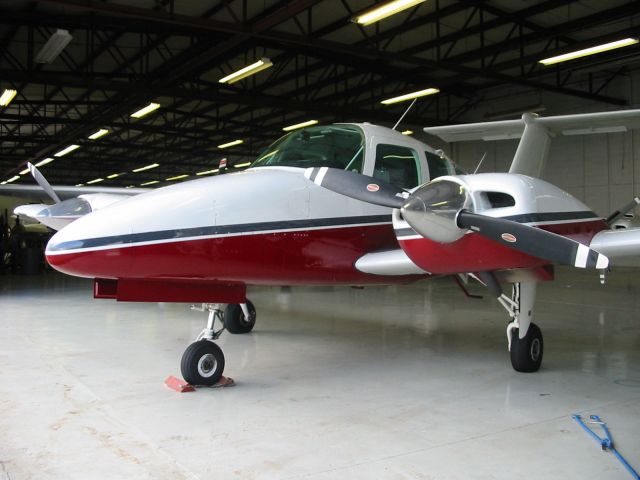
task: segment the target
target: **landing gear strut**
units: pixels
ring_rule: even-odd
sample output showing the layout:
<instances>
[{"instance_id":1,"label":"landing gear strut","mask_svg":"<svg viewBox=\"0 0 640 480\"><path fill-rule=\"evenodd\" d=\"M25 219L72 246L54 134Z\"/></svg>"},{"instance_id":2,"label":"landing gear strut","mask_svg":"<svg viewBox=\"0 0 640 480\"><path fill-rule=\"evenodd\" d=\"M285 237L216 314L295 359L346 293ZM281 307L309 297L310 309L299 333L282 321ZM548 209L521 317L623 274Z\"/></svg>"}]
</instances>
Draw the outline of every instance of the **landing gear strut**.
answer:
<instances>
[{"instance_id":1,"label":"landing gear strut","mask_svg":"<svg viewBox=\"0 0 640 480\"><path fill-rule=\"evenodd\" d=\"M256 319L256 309L248 299L245 304L228 304L224 310L225 304L204 304L200 307L191 306L193 310L208 311L208 318L207 325L197 337L195 342L186 349L181 360L181 372L184 379L192 385L215 385L222 376L225 364L224 354L220 348L214 341L218 339L225 329L232 333L248 333L253 329ZM221 324L220 328L216 330L216 320Z\"/></svg>"},{"instance_id":2,"label":"landing gear strut","mask_svg":"<svg viewBox=\"0 0 640 480\"><path fill-rule=\"evenodd\" d=\"M536 292L537 282L519 282L513 284L511 298L503 294L497 299L508 312L513 321L507 327L507 335L512 366L517 372L535 372L540 368L543 355L543 339L541 330L536 324L531 322L533 308Z\"/></svg>"}]
</instances>

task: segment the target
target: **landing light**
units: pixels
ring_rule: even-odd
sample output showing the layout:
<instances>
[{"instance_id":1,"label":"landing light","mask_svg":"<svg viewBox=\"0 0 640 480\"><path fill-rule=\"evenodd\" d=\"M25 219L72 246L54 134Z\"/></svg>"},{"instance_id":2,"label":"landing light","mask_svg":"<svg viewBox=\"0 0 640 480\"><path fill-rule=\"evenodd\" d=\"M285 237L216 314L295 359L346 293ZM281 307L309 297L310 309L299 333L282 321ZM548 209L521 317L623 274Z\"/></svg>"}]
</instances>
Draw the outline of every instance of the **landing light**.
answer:
<instances>
[{"instance_id":1,"label":"landing light","mask_svg":"<svg viewBox=\"0 0 640 480\"><path fill-rule=\"evenodd\" d=\"M8 106L13 99L16 95L17 91L13 89L5 89L3 93L0 97L0 106L4 107Z\"/></svg>"},{"instance_id":2,"label":"landing light","mask_svg":"<svg viewBox=\"0 0 640 480\"><path fill-rule=\"evenodd\" d=\"M54 154L54 157L60 157L65 155L79 148L81 146L73 144L75 145L71 145L58 152Z\"/></svg>"},{"instance_id":3,"label":"landing light","mask_svg":"<svg viewBox=\"0 0 640 480\"><path fill-rule=\"evenodd\" d=\"M219 83L226 83L231 84L271 67L273 64L270 59L265 57L237 71L218 80Z\"/></svg>"},{"instance_id":4,"label":"landing light","mask_svg":"<svg viewBox=\"0 0 640 480\"><path fill-rule=\"evenodd\" d=\"M440 90L436 88L429 88L422 90L391 98L381 101L381 103L386 105L393 104L425 96L436 94L440 92Z\"/></svg>"},{"instance_id":5,"label":"landing light","mask_svg":"<svg viewBox=\"0 0 640 480\"><path fill-rule=\"evenodd\" d=\"M538 62L547 65L551 65L599 53L636 44L640 41L638 39L630 38L624 39L604 44L552 57L540 60Z\"/></svg>"},{"instance_id":6,"label":"landing light","mask_svg":"<svg viewBox=\"0 0 640 480\"><path fill-rule=\"evenodd\" d=\"M387 2L361 14L353 19L356 23L366 26L398 13L415 5L422 3L427 0L396 0Z\"/></svg>"},{"instance_id":7,"label":"landing light","mask_svg":"<svg viewBox=\"0 0 640 480\"><path fill-rule=\"evenodd\" d=\"M281 130L286 131L290 131L301 128L314 125L318 123L318 121L316 120L311 120L285 127Z\"/></svg>"},{"instance_id":8,"label":"landing light","mask_svg":"<svg viewBox=\"0 0 640 480\"><path fill-rule=\"evenodd\" d=\"M158 109L161 105L158 103L151 102L145 107L131 114L130 117L137 118L141 118L154 111Z\"/></svg>"}]
</instances>

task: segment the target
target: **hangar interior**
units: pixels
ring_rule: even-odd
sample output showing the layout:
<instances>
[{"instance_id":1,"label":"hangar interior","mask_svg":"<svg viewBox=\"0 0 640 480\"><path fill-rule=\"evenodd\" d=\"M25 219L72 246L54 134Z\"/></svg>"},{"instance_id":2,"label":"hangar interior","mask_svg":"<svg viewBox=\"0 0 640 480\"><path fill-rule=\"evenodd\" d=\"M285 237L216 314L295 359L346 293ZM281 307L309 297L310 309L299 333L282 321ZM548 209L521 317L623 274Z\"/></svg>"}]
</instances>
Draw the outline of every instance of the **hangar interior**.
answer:
<instances>
[{"instance_id":1,"label":"hangar interior","mask_svg":"<svg viewBox=\"0 0 640 480\"><path fill-rule=\"evenodd\" d=\"M91 298L92 281L65 276L48 268L32 275L3 263L0 279L0 478L383 478L387 479L538 478L629 478L625 468L587 436L569 416L598 414L606 421L622 454L640 468L640 332L637 257L614 267L602 286L596 272L557 267L555 282L540 283L535 318L545 329L545 363L541 371L527 375L511 370L506 349L504 310L477 284L468 288L483 299L468 299L450 278L360 289L337 287L250 287L248 292L259 313L253 333L221 336L234 387L177 394L161 384L167 375L178 375L181 352L202 328L202 316L180 303L119 303ZM103 187L156 188L222 174L220 160L227 158L226 172L242 171L289 126L301 123L369 122L393 128L410 103L381 104L381 100L421 89L438 88L437 93L420 98L402 119L398 129L447 153L464 171L508 172L518 140L446 143L421 131L428 126L516 119L525 111L547 116L638 108L640 104L640 47L635 44L545 67L539 60L640 35L640 3L626 0L424 1L369 26L353 20L383 1L354 0L177 1L169 0L0 0L0 93L13 89L17 95L0 109L0 210L11 226L14 206L43 199L41 193L16 194L16 189L36 185L25 165L33 162L52 185L67 185L92 193ZM640 193L640 131L554 137L543 178L572 194L604 218ZM268 68L235 83L220 83L221 78L261 59ZM45 46L53 37L65 45L48 59ZM136 119L131 114L153 103L160 107Z\"/></svg>"}]
</instances>

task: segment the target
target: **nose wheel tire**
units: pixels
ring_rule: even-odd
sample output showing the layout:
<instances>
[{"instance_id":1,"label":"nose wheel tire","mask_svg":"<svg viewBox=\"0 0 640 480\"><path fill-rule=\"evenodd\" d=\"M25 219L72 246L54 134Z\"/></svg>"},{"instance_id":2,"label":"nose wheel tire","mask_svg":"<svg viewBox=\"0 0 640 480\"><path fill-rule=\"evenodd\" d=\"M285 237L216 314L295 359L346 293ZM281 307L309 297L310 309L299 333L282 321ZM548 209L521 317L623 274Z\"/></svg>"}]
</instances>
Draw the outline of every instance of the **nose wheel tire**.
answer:
<instances>
[{"instance_id":1,"label":"nose wheel tire","mask_svg":"<svg viewBox=\"0 0 640 480\"><path fill-rule=\"evenodd\" d=\"M254 328L256 321L256 310L252 302L246 299L247 308L249 312L249 317L247 318L239 304L229 304L226 308L224 318L224 324L227 331L233 334L238 334L249 333Z\"/></svg>"},{"instance_id":2,"label":"nose wheel tire","mask_svg":"<svg viewBox=\"0 0 640 480\"><path fill-rule=\"evenodd\" d=\"M219 381L222 375L225 364L224 354L218 345L208 340L201 340L191 344L185 351L182 357L181 364L181 372L184 379L189 383L193 385L213 385Z\"/></svg>"},{"instance_id":3,"label":"nose wheel tire","mask_svg":"<svg viewBox=\"0 0 640 480\"><path fill-rule=\"evenodd\" d=\"M512 330L511 347L510 353L512 366L516 371L528 373L537 371L541 366L543 354L543 337L540 329L536 324L531 323L525 337L521 339L518 336L518 328Z\"/></svg>"}]
</instances>

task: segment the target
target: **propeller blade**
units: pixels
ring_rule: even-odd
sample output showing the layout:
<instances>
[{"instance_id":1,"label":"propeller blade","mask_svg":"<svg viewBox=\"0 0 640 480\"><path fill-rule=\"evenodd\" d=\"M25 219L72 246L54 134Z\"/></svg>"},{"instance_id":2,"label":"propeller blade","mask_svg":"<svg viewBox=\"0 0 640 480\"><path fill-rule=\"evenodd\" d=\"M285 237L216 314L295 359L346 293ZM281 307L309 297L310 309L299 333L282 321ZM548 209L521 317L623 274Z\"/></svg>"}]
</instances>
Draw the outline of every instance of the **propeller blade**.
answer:
<instances>
[{"instance_id":1,"label":"propeller blade","mask_svg":"<svg viewBox=\"0 0 640 480\"><path fill-rule=\"evenodd\" d=\"M316 167L306 169L304 174L306 178L327 189L358 200L377 205L394 208L401 208L405 200L402 189L384 181L360 174L356 172L325 167Z\"/></svg>"},{"instance_id":2,"label":"propeller blade","mask_svg":"<svg viewBox=\"0 0 640 480\"><path fill-rule=\"evenodd\" d=\"M562 264L583 268L593 268L602 269L607 268L609 262L608 258L585 245L565 237L547 231L508 220L476 214L463 210L458 214L458 225L463 228L467 228L501 244L533 256Z\"/></svg>"},{"instance_id":3,"label":"propeller blade","mask_svg":"<svg viewBox=\"0 0 640 480\"><path fill-rule=\"evenodd\" d=\"M33 177L36 181L56 204L62 202L46 179L34 165L28 162L28 167Z\"/></svg>"}]
</instances>

